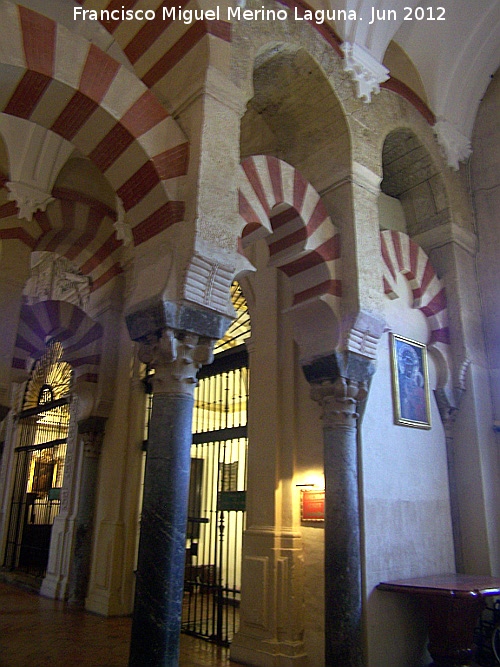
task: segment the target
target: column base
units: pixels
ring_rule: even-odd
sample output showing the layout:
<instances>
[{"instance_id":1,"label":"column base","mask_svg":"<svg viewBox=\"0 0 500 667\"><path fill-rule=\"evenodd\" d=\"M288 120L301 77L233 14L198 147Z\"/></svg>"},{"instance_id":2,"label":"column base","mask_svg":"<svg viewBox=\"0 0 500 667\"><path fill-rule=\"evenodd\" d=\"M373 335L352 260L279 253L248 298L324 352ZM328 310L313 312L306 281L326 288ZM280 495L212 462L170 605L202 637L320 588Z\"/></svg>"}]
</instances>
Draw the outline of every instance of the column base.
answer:
<instances>
[{"instance_id":1,"label":"column base","mask_svg":"<svg viewBox=\"0 0 500 667\"><path fill-rule=\"evenodd\" d=\"M94 613L105 616L123 616L131 614L133 602L131 586L129 596L124 593L129 587L125 585L124 578L126 574L126 565L123 561L124 545L124 527L123 523L107 522L102 521L99 526L96 540L97 544L93 552L93 563L88 593L85 603L85 608ZM132 578L133 563L129 562L130 577Z\"/></svg>"},{"instance_id":2,"label":"column base","mask_svg":"<svg viewBox=\"0 0 500 667\"><path fill-rule=\"evenodd\" d=\"M230 659L233 661L251 665L255 667L308 667L308 660L307 656L304 652L304 647L302 642L292 643L265 641L258 638L238 634L231 645L230 654Z\"/></svg>"},{"instance_id":3,"label":"column base","mask_svg":"<svg viewBox=\"0 0 500 667\"><path fill-rule=\"evenodd\" d=\"M71 557L75 536L75 524L74 520L59 516L57 516L54 521L52 528L49 558L47 573L42 583L40 590L40 594L45 597L62 600L66 598L68 590Z\"/></svg>"},{"instance_id":4,"label":"column base","mask_svg":"<svg viewBox=\"0 0 500 667\"><path fill-rule=\"evenodd\" d=\"M300 533L290 530L277 530L273 527L254 527L245 531L242 565L242 598L240 616L240 630L236 633L230 651L232 660L261 667L305 667L308 663L304 642L303 594L304 580L302 539Z\"/></svg>"}]
</instances>

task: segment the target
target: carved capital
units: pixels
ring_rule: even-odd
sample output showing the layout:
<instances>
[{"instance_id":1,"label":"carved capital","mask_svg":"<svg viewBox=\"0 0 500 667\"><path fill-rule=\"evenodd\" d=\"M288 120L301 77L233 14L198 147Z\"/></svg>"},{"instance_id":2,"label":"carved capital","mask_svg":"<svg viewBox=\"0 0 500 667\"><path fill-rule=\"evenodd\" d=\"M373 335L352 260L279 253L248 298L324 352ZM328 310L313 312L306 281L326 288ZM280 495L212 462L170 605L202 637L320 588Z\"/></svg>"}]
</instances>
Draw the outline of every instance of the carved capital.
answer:
<instances>
[{"instance_id":1,"label":"carved capital","mask_svg":"<svg viewBox=\"0 0 500 667\"><path fill-rule=\"evenodd\" d=\"M84 447L84 456L91 458L98 458L101 451L104 434L103 432L89 432L82 434L82 438Z\"/></svg>"},{"instance_id":2,"label":"carved capital","mask_svg":"<svg viewBox=\"0 0 500 667\"><path fill-rule=\"evenodd\" d=\"M89 417L78 422L78 432L82 439L84 448L84 456L91 458L98 458L100 454L102 447L106 419L102 417Z\"/></svg>"},{"instance_id":3,"label":"carved capital","mask_svg":"<svg viewBox=\"0 0 500 667\"><path fill-rule=\"evenodd\" d=\"M153 379L153 393L184 394L193 395L194 389L197 383L196 374L201 366L212 362L214 340L191 333L166 328L163 332L147 336L145 340L140 344L139 353L139 359L156 370Z\"/></svg>"},{"instance_id":4,"label":"carved capital","mask_svg":"<svg viewBox=\"0 0 500 667\"><path fill-rule=\"evenodd\" d=\"M344 377L339 377L334 381L326 381L320 384L313 384L311 388L311 397L321 405L323 411L322 418L324 426L328 428L348 427L354 428L359 415L357 411L357 405L366 399L368 392L367 387L367 383L363 381L352 380Z\"/></svg>"}]
</instances>

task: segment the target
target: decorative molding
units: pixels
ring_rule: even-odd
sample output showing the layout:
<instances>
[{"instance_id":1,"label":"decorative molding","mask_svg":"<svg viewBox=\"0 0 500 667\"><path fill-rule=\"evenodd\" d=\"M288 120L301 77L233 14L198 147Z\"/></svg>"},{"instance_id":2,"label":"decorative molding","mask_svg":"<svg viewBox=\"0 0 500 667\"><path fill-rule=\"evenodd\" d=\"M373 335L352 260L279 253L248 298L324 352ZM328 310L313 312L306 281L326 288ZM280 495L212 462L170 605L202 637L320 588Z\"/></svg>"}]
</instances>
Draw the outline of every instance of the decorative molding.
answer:
<instances>
[{"instance_id":1,"label":"decorative molding","mask_svg":"<svg viewBox=\"0 0 500 667\"><path fill-rule=\"evenodd\" d=\"M53 198L51 194L56 179L61 169L74 150L74 146L60 135L22 117L18 117L14 114L2 114L0 118L0 126L7 148L9 159L9 166L11 181L5 183L9 190L9 199L16 202L19 209L18 217L31 221L34 213L38 210L44 211Z\"/></svg>"},{"instance_id":2,"label":"decorative molding","mask_svg":"<svg viewBox=\"0 0 500 667\"><path fill-rule=\"evenodd\" d=\"M367 103L371 103L371 94L380 92L380 84L389 79L389 70L375 59L372 55L356 43L344 42L341 47L345 57L344 66L344 70L351 75L352 79L356 82L357 92L357 96Z\"/></svg>"},{"instance_id":3,"label":"decorative molding","mask_svg":"<svg viewBox=\"0 0 500 667\"><path fill-rule=\"evenodd\" d=\"M446 245L451 243L455 243L468 253L473 256L477 253L478 245L478 241L476 235L464 228L454 223L447 223L413 236L413 240L428 253Z\"/></svg>"},{"instance_id":4,"label":"decorative molding","mask_svg":"<svg viewBox=\"0 0 500 667\"><path fill-rule=\"evenodd\" d=\"M45 211L48 204L55 199L48 193L22 182L8 181L6 185L9 191L8 195L8 199L15 202L18 208L18 219L24 218L29 221L31 221L35 212L39 210Z\"/></svg>"},{"instance_id":5,"label":"decorative molding","mask_svg":"<svg viewBox=\"0 0 500 667\"><path fill-rule=\"evenodd\" d=\"M449 166L455 170L459 170L459 162L464 161L469 157L472 152L472 148L471 143L467 137L461 133L453 123L443 118L439 118L434 126L434 132L443 150Z\"/></svg>"}]
</instances>

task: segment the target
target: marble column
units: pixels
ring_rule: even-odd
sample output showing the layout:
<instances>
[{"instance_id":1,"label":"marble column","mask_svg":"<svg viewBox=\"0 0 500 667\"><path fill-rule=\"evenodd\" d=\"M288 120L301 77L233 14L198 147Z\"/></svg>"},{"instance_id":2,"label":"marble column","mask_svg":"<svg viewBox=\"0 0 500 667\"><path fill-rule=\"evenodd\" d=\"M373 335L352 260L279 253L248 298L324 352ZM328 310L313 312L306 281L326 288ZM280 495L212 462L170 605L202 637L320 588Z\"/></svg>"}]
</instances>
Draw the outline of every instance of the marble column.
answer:
<instances>
[{"instance_id":1,"label":"marble column","mask_svg":"<svg viewBox=\"0 0 500 667\"><path fill-rule=\"evenodd\" d=\"M343 353L320 359L304 367L304 372L311 385L311 395L322 407L324 451L325 497L325 667L347 666L359 667L363 665L361 556L358 478L357 436L358 404L366 399L368 382L374 367L369 361L351 353Z\"/></svg>"},{"instance_id":2,"label":"marble column","mask_svg":"<svg viewBox=\"0 0 500 667\"><path fill-rule=\"evenodd\" d=\"M78 509L75 521L75 543L72 561L68 597L68 603L83 607L85 601L90 573L93 524L99 460L104 433L105 418L99 417L90 417L78 423L78 432L83 444L83 455L81 471L81 479L79 492Z\"/></svg>"},{"instance_id":3,"label":"marble column","mask_svg":"<svg viewBox=\"0 0 500 667\"><path fill-rule=\"evenodd\" d=\"M166 329L161 333L147 336L140 349L139 358L155 369L153 384L154 397L149 431L137 572L136 588L129 662L130 667L174 667L178 665L185 556L185 544L192 436L192 414L197 370L203 364L212 361L212 341L194 334Z\"/></svg>"}]
</instances>

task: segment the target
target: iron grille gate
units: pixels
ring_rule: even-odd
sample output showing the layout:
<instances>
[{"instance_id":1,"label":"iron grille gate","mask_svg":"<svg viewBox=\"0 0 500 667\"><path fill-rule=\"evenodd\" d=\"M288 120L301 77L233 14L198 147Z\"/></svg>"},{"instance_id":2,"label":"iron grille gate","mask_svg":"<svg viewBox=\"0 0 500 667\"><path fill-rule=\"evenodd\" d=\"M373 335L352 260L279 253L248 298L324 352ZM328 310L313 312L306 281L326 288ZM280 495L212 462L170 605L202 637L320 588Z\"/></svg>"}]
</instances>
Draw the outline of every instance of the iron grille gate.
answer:
<instances>
[{"instance_id":1,"label":"iron grille gate","mask_svg":"<svg viewBox=\"0 0 500 667\"><path fill-rule=\"evenodd\" d=\"M60 502L59 495L63 477L69 414L69 399L64 398L22 411L19 416L20 444L16 449L15 479L11 507L6 553L4 565L10 569L20 570L36 576L43 576L46 570L49 552L52 524L59 511Z\"/></svg>"},{"instance_id":2,"label":"iron grille gate","mask_svg":"<svg viewBox=\"0 0 500 667\"><path fill-rule=\"evenodd\" d=\"M213 363L200 369L194 398L193 427L186 547L182 631L227 646L238 628L241 590L241 552L245 519L247 463L247 411L249 380L248 353L244 342L251 334L250 318L246 302L239 283L233 282L231 289L231 299L237 316L224 335L215 345ZM147 403L144 448L147 452L147 432L152 408L152 370L147 368L143 383L150 399Z\"/></svg>"},{"instance_id":3,"label":"iron grille gate","mask_svg":"<svg viewBox=\"0 0 500 667\"><path fill-rule=\"evenodd\" d=\"M245 517L247 444L248 354L244 347L219 352L211 365L203 368L198 375L199 384L195 392L195 403L193 419L193 442L191 454L191 474L189 496L182 631L207 639L222 645L228 645L238 628L241 587L241 551Z\"/></svg>"}]
</instances>

